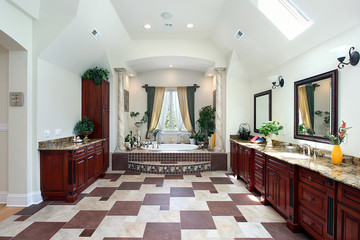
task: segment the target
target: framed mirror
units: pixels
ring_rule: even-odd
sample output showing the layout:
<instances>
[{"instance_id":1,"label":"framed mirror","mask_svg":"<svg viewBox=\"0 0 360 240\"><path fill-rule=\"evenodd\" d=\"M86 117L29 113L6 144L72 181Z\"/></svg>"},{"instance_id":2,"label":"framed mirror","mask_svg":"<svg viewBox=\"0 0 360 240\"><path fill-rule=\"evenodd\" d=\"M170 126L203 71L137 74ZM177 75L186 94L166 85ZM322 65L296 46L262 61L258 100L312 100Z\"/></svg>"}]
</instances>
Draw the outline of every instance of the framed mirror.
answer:
<instances>
[{"instance_id":1,"label":"framed mirror","mask_svg":"<svg viewBox=\"0 0 360 240\"><path fill-rule=\"evenodd\" d=\"M259 129L263 123L272 120L272 90L269 90L255 94L254 95L254 132L259 132Z\"/></svg>"},{"instance_id":2,"label":"framed mirror","mask_svg":"<svg viewBox=\"0 0 360 240\"><path fill-rule=\"evenodd\" d=\"M330 140L326 137L330 134L336 134L337 130L338 102L338 70L334 70L295 82L294 87L294 138L326 143L330 143Z\"/></svg>"}]
</instances>

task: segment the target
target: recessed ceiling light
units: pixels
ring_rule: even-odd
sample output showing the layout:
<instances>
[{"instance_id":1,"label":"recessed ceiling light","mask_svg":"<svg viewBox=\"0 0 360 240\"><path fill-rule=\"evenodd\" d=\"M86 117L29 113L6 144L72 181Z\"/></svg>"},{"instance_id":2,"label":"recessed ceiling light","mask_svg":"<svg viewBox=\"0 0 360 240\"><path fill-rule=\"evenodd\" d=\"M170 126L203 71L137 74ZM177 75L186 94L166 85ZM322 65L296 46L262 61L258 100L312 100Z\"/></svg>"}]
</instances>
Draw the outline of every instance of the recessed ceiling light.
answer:
<instances>
[{"instance_id":1,"label":"recessed ceiling light","mask_svg":"<svg viewBox=\"0 0 360 240\"><path fill-rule=\"evenodd\" d=\"M161 17L165 19L168 19L172 17L172 13L168 12L163 12L162 14L161 12Z\"/></svg>"},{"instance_id":2,"label":"recessed ceiling light","mask_svg":"<svg viewBox=\"0 0 360 240\"><path fill-rule=\"evenodd\" d=\"M195 26L191 23L189 23L185 26L187 26L187 28L193 28Z\"/></svg>"},{"instance_id":3,"label":"recessed ceiling light","mask_svg":"<svg viewBox=\"0 0 360 240\"><path fill-rule=\"evenodd\" d=\"M170 68L174 67L172 66L174 65L169 65Z\"/></svg>"},{"instance_id":4,"label":"recessed ceiling light","mask_svg":"<svg viewBox=\"0 0 360 240\"><path fill-rule=\"evenodd\" d=\"M151 25L149 24L145 24L144 27L146 29L150 29L151 27Z\"/></svg>"}]
</instances>

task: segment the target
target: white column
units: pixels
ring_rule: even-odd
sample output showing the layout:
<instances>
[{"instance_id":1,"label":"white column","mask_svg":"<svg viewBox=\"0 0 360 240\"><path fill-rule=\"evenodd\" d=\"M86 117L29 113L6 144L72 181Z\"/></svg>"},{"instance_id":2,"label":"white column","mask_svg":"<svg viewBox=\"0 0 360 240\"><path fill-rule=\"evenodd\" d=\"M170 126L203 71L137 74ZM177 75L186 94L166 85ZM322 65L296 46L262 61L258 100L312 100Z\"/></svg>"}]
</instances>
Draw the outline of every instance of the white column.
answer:
<instances>
[{"instance_id":1,"label":"white column","mask_svg":"<svg viewBox=\"0 0 360 240\"><path fill-rule=\"evenodd\" d=\"M124 102L124 85L126 74L126 69L124 68L115 68L116 74L117 72L118 84L118 133L118 137L117 146L115 150L115 152L125 151L125 123Z\"/></svg>"},{"instance_id":2,"label":"white column","mask_svg":"<svg viewBox=\"0 0 360 240\"><path fill-rule=\"evenodd\" d=\"M223 116L222 112L223 108L222 99L222 82L224 79L224 75L226 68L215 68L214 70L216 74L216 140L215 149L213 149L217 152L224 152L223 133Z\"/></svg>"}]
</instances>

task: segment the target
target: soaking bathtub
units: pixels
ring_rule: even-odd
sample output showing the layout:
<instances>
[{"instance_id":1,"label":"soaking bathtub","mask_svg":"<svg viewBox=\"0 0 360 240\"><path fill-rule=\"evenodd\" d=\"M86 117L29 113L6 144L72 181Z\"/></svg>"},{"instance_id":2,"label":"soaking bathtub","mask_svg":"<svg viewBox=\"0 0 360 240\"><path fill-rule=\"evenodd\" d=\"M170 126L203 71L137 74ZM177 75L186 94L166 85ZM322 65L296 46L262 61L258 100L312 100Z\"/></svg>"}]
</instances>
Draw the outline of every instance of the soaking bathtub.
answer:
<instances>
[{"instance_id":1,"label":"soaking bathtub","mask_svg":"<svg viewBox=\"0 0 360 240\"><path fill-rule=\"evenodd\" d=\"M149 145L149 147L143 146L142 149L152 151L188 151L198 149L198 147L197 145L185 144L160 144L159 148L157 148L157 144L155 142L153 145Z\"/></svg>"}]
</instances>

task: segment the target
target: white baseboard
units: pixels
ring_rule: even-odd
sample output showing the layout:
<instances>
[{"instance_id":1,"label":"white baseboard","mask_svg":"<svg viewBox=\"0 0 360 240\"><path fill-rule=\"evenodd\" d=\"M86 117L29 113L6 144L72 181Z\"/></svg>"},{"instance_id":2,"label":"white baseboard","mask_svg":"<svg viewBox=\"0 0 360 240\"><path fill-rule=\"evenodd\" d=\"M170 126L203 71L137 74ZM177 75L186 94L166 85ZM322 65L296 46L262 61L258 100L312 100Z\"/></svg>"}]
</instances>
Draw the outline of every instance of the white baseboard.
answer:
<instances>
[{"instance_id":1,"label":"white baseboard","mask_svg":"<svg viewBox=\"0 0 360 240\"><path fill-rule=\"evenodd\" d=\"M43 201L41 196L41 192L32 192L34 193L24 194L7 194L6 205L12 207L25 207L29 206L33 204L37 204Z\"/></svg>"},{"instance_id":2,"label":"white baseboard","mask_svg":"<svg viewBox=\"0 0 360 240\"><path fill-rule=\"evenodd\" d=\"M6 192L2 191L1 193L0 191L0 204L6 204L7 202L7 198L8 192Z\"/></svg>"}]
</instances>

